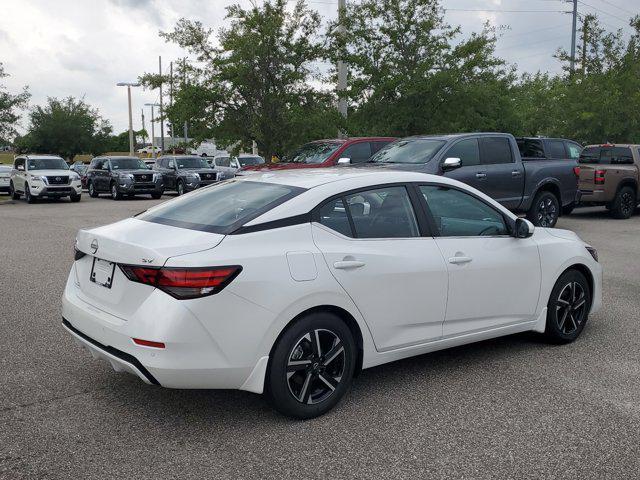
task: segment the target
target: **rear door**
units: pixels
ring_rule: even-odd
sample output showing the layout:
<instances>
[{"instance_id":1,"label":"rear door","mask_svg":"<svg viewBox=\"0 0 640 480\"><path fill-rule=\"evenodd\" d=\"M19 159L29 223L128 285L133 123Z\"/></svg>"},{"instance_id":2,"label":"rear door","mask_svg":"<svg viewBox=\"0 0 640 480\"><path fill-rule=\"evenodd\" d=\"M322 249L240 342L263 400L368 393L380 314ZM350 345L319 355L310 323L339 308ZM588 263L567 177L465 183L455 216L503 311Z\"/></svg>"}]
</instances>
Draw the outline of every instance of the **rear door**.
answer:
<instances>
[{"instance_id":1,"label":"rear door","mask_svg":"<svg viewBox=\"0 0 640 480\"><path fill-rule=\"evenodd\" d=\"M389 185L355 192L330 200L315 211L312 229L314 241L323 254L328 267L335 278L353 300L367 323L379 352L434 340L441 337L447 297L447 267L433 237L426 236L424 220L416 215L415 205L404 185Z\"/></svg>"},{"instance_id":2,"label":"rear door","mask_svg":"<svg viewBox=\"0 0 640 480\"><path fill-rule=\"evenodd\" d=\"M479 138L481 163L486 177L486 183L482 191L508 208L516 208L521 204L524 187L524 168L522 163L517 163L509 138L496 136Z\"/></svg>"}]
</instances>

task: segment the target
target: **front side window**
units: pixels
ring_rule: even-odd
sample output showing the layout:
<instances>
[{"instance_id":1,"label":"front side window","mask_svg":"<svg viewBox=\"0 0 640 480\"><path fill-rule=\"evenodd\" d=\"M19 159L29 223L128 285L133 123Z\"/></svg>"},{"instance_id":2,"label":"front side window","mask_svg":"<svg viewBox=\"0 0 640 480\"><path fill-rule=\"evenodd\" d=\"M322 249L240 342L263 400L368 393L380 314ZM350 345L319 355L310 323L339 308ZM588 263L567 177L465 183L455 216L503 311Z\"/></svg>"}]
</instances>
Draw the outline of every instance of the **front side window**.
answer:
<instances>
[{"instance_id":1,"label":"front side window","mask_svg":"<svg viewBox=\"0 0 640 480\"><path fill-rule=\"evenodd\" d=\"M370 160L370 162L377 163L420 164L429 162L442 147L446 142L442 140L423 138L408 138L395 141L387 145L378 151Z\"/></svg>"},{"instance_id":2,"label":"front side window","mask_svg":"<svg viewBox=\"0 0 640 480\"><path fill-rule=\"evenodd\" d=\"M230 181L196 191L187 196L179 197L174 200L166 202L143 213L136 218L147 221L195 230L226 234L234 230L243 224L301 193L304 189L290 186L258 182L244 181Z\"/></svg>"},{"instance_id":3,"label":"front side window","mask_svg":"<svg viewBox=\"0 0 640 480\"><path fill-rule=\"evenodd\" d=\"M29 171L38 170L67 170L70 168L65 161L61 158L30 158L27 163Z\"/></svg>"},{"instance_id":4,"label":"front side window","mask_svg":"<svg viewBox=\"0 0 640 480\"><path fill-rule=\"evenodd\" d=\"M512 163L513 161L510 142L508 138L502 137L487 137L480 139L481 159L481 163L486 165L489 164L499 164Z\"/></svg>"},{"instance_id":5,"label":"front side window","mask_svg":"<svg viewBox=\"0 0 640 480\"><path fill-rule=\"evenodd\" d=\"M407 190L401 186L393 186L360 192L345 196L345 201L355 229L355 237L360 238L403 238L420 236L416 219Z\"/></svg>"},{"instance_id":6,"label":"front side window","mask_svg":"<svg viewBox=\"0 0 640 480\"><path fill-rule=\"evenodd\" d=\"M458 142L449 149L444 156L444 158L460 158L462 166L472 166L480 164L480 153L477 139L474 138L470 139L466 139Z\"/></svg>"},{"instance_id":7,"label":"front side window","mask_svg":"<svg viewBox=\"0 0 640 480\"><path fill-rule=\"evenodd\" d=\"M352 164L361 163L366 162L371 156L371 148L369 142L360 142L352 145L346 148L340 155L341 158L349 158Z\"/></svg>"},{"instance_id":8,"label":"front side window","mask_svg":"<svg viewBox=\"0 0 640 480\"><path fill-rule=\"evenodd\" d=\"M140 159L131 157L126 157L122 158L113 158L110 160L111 170L128 170L143 169L147 169L146 163Z\"/></svg>"},{"instance_id":9,"label":"front side window","mask_svg":"<svg viewBox=\"0 0 640 480\"><path fill-rule=\"evenodd\" d=\"M442 186L421 186L420 189L425 199L436 224L439 234L444 237L509 235L503 216L493 208L482 201L462 191Z\"/></svg>"},{"instance_id":10,"label":"front side window","mask_svg":"<svg viewBox=\"0 0 640 480\"><path fill-rule=\"evenodd\" d=\"M549 151L549 158L554 159L562 159L566 158L566 155L563 141L559 140L547 140L547 144Z\"/></svg>"}]
</instances>

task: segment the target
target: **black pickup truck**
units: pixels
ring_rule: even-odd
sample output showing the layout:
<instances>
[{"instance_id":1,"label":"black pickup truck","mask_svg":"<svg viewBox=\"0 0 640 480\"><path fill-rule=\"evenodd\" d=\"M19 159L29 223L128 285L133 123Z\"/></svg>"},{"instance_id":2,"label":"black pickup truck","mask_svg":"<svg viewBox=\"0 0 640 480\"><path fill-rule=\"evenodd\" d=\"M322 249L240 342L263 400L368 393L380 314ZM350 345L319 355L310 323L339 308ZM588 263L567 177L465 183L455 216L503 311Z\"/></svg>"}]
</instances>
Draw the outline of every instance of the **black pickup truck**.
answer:
<instances>
[{"instance_id":1,"label":"black pickup truck","mask_svg":"<svg viewBox=\"0 0 640 480\"><path fill-rule=\"evenodd\" d=\"M398 140L385 146L370 159L368 165L386 165L390 168L417 171L450 177L470 185L485 193L513 211L526 213L528 219L538 226L554 227L563 209L569 209L578 201L578 175L577 161L569 158L556 159L547 157L529 158L523 161L515 138L511 134L497 133L471 133L449 135L415 136Z\"/></svg>"}]
</instances>

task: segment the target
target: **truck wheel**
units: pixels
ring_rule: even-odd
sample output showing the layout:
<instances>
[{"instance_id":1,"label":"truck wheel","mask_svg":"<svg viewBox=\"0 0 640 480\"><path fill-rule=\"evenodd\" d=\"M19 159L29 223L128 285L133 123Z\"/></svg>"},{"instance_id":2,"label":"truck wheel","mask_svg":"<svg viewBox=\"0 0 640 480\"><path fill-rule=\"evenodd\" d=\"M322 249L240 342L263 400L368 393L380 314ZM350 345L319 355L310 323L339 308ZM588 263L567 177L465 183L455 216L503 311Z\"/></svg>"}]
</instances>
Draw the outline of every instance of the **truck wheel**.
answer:
<instances>
[{"instance_id":1,"label":"truck wheel","mask_svg":"<svg viewBox=\"0 0 640 480\"><path fill-rule=\"evenodd\" d=\"M111 195L113 200L121 200L122 198L122 194L119 190L116 183L112 181L111 186Z\"/></svg>"},{"instance_id":2,"label":"truck wheel","mask_svg":"<svg viewBox=\"0 0 640 480\"><path fill-rule=\"evenodd\" d=\"M552 193L548 191L541 191L536 194L532 205L526 217L536 226L551 228L553 228L557 222L559 215L559 203L557 197Z\"/></svg>"},{"instance_id":3,"label":"truck wheel","mask_svg":"<svg viewBox=\"0 0 640 480\"><path fill-rule=\"evenodd\" d=\"M162 197L163 193L164 192L159 192L155 193L155 192L151 194L152 199L160 199Z\"/></svg>"},{"instance_id":4,"label":"truck wheel","mask_svg":"<svg viewBox=\"0 0 640 480\"><path fill-rule=\"evenodd\" d=\"M96 198L98 197L98 193L95 188L94 184L90 181L88 184L88 188L89 196L92 198Z\"/></svg>"},{"instance_id":5,"label":"truck wheel","mask_svg":"<svg viewBox=\"0 0 640 480\"><path fill-rule=\"evenodd\" d=\"M176 189L178 196L180 196L184 194L185 192L184 182L182 180L178 180L177 184Z\"/></svg>"},{"instance_id":6,"label":"truck wheel","mask_svg":"<svg viewBox=\"0 0 640 480\"><path fill-rule=\"evenodd\" d=\"M77 194L72 194L70 197L70 201L74 203L79 202L80 202L81 198L81 195Z\"/></svg>"},{"instance_id":7,"label":"truck wheel","mask_svg":"<svg viewBox=\"0 0 640 480\"><path fill-rule=\"evenodd\" d=\"M611 214L613 218L620 219L629 219L633 214L637 205L637 200L636 193L632 187L628 186L623 186L617 193L611 205Z\"/></svg>"},{"instance_id":8,"label":"truck wheel","mask_svg":"<svg viewBox=\"0 0 640 480\"><path fill-rule=\"evenodd\" d=\"M28 184L25 183L25 199L29 205L35 203L36 199L31 195L30 190Z\"/></svg>"},{"instance_id":9,"label":"truck wheel","mask_svg":"<svg viewBox=\"0 0 640 480\"><path fill-rule=\"evenodd\" d=\"M10 191L9 192L13 200L19 200L20 198L20 194L16 192L14 187L13 182L10 182L10 186L9 187Z\"/></svg>"}]
</instances>

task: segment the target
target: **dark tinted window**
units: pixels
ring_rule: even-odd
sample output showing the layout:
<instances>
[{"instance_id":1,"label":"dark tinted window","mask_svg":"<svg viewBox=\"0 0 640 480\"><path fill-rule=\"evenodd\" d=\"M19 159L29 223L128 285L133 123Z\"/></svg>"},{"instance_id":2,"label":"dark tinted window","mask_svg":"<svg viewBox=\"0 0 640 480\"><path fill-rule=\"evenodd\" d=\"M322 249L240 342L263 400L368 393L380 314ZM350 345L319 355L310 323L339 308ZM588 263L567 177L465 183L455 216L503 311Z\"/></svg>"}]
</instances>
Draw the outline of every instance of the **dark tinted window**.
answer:
<instances>
[{"instance_id":1,"label":"dark tinted window","mask_svg":"<svg viewBox=\"0 0 640 480\"><path fill-rule=\"evenodd\" d=\"M569 141L565 141L565 148L567 152L568 156L568 158L576 160L580 157L580 154L582 150L582 146L580 144L573 142Z\"/></svg>"},{"instance_id":2,"label":"dark tinted window","mask_svg":"<svg viewBox=\"0 0 640 480\"><path fill-rule=\"evenodd\" d=\"M547 145L549 152L549 158L554 159L562 159L567 158L566 151L565 153L564 145L563 141L559 140L548 140Z\"/></svg>"},{"instance_id":3,"label":"dark tinted window","mask_svg":"<svg viewBox=\"0 0 640 480\"><path fill-rule=\"evenodd\" d=\"M61 158L51 157L53 158L32 158L28 159L28 170L45 170L49 169L68 170L69 168L68 164Z\"/></svg>"},{"instance_id":4,"label":"dark tinted window","mask_svg":"<svg viewBox=\"0 0 640 480\"><path fill-rule=\"evenodd\" d=\"M535 139L518 139L517 142L520 152L521 158L546 158L542 141Z\"/></svg>"},{"instance_id":5,"label":"dark tinted window","mask_svg":"<svg viewBox=\"0 0 640 480\"><path fill-rule=\"evenodd\" d=\"M395 238L418 237L419 233L415 216L407 191L404 187L387 187L358 193L344 197L355 227L355 236L359 238Z\"/></svg>"},{"instance_id":6,"label":"dark tinted window","mask_svg":"<svg viewBox=\"0 0 640 480\"><path fill-rule=\"evenodd\" d=\"M607 164L633 164L633 159L631 149L627 147L612 147L610 148L604 148L601 152L600 163Z\"/></svg>"},{"instance_id":7,"label":"dark tinted window","mask_svg":"<svg viewBox=\"0 0 640 480\"><path fill-rule=\"evenodd\" d=\"M122 170L143 169L147 169L146 165L143 161L138 158L130 157L123 157L117 158L111 158L110 162L112 170Z\"/></svg>"},{"instance_id":8,"label":"dark tinted window","mask_svg":"<svg viewBox=\"0 0 640 480\"><path fill-rule=\"evenodd\" d=\"M142 220L185 228L218 233L228 233L248 221L304 191L304 189L283 185L246 181L229 181L196 191L187 196L179 197L171 201L166 202L143 213L137 217Z\"/></svg>"},{"instance_id":9,"label":"dark tinted window","mask_svg":"<svg viewBox=\"0 0 640 480\"><path fill-rule=\"evenodd\" d=\"M89 168L98 170L102 169L102 164L103 166L104 159L96 158L92 160Z\"/></svg>"},{"instance_id":10,"label":"dark tinted window","mask_svg":"<svg viewBox=\"0 0 640 480\"><path fill-rule=\"evenodd\" d=\"M508 138L500 137L488 137L480 139L481 159L481 164L495 164L512 163L513 159L512 158L510 142Z\"/></svg>"},{"instance_id":11,"label":"dark tinted window","mask_svg":"<svg viewBox=\"0 0 640 480\"><path fill-rule=\"evenodd\" d=\"M365 162L370 158L371 154L371 148L369 142L361 142L349 146L340 154L340 158L350 158L352 164L361 163Z\"/></svg>"},{"instance_id":12,"label":"dark tinted window","mask_svg":"<svg viewBox=\"0 0 640 480\"><path fill-rule=\"evenodd\" d=\"M19 166L23 166L24 168L25 163L25 159L23 158L19 158L15 160L14 168L15 166L16 170Z\"/></svg>"},{"instance_id":13,"label":"dark tinted window","mask_svg":"<svg viewBox=\"0 0 640 480\"><path fill-rule=\"evenodd\" d=\"M321 224L346 236L352 236L351 229L345 205L341 198L329 202L320 208L319 215Z\"/></svg>"},{"instance_id":14,"label":"dark tinted window","mask_svg":"<svg viewBox=\"0 0 640 480\"><path fill-rule=\"evenodd\" d=\"M480 153L477 139L473 138L460 141L454 145L445 153L444 158L460 158L462 166L480 165Z\"/></svg>"},{"instance_id":15,"label":"dark tinted window","mask_svg":"<svg viewBox=\"0 0 640 480\"><path fill-rule=\"evenodd\" d=\"M392 141L374 141L376 142L371 142L372 154L375 153L385 146L391 142Z\"/></svg>"},{"instance_id":16,"label":"dark tinted window","mask_svg":"<svg viewBox=\"0 0 640 480\"><path fill-rule=\"evenodd\" d=\"M580 163L599 163L601 147L587 147L581 152L579 160Z\"/></svg>"},{"instance_id":17,"label":"dark tinted window","mask_svg":"<svg viewBox=\"0 0 640 480\"><path fill-rule=\"evenodd\" d=\"M430 186L421 186L420 189L426 201L441 236L481 236L508 235L508 230L501 214L482 201L464 192L446 187Z\"/></svg>"}]
</instances>

